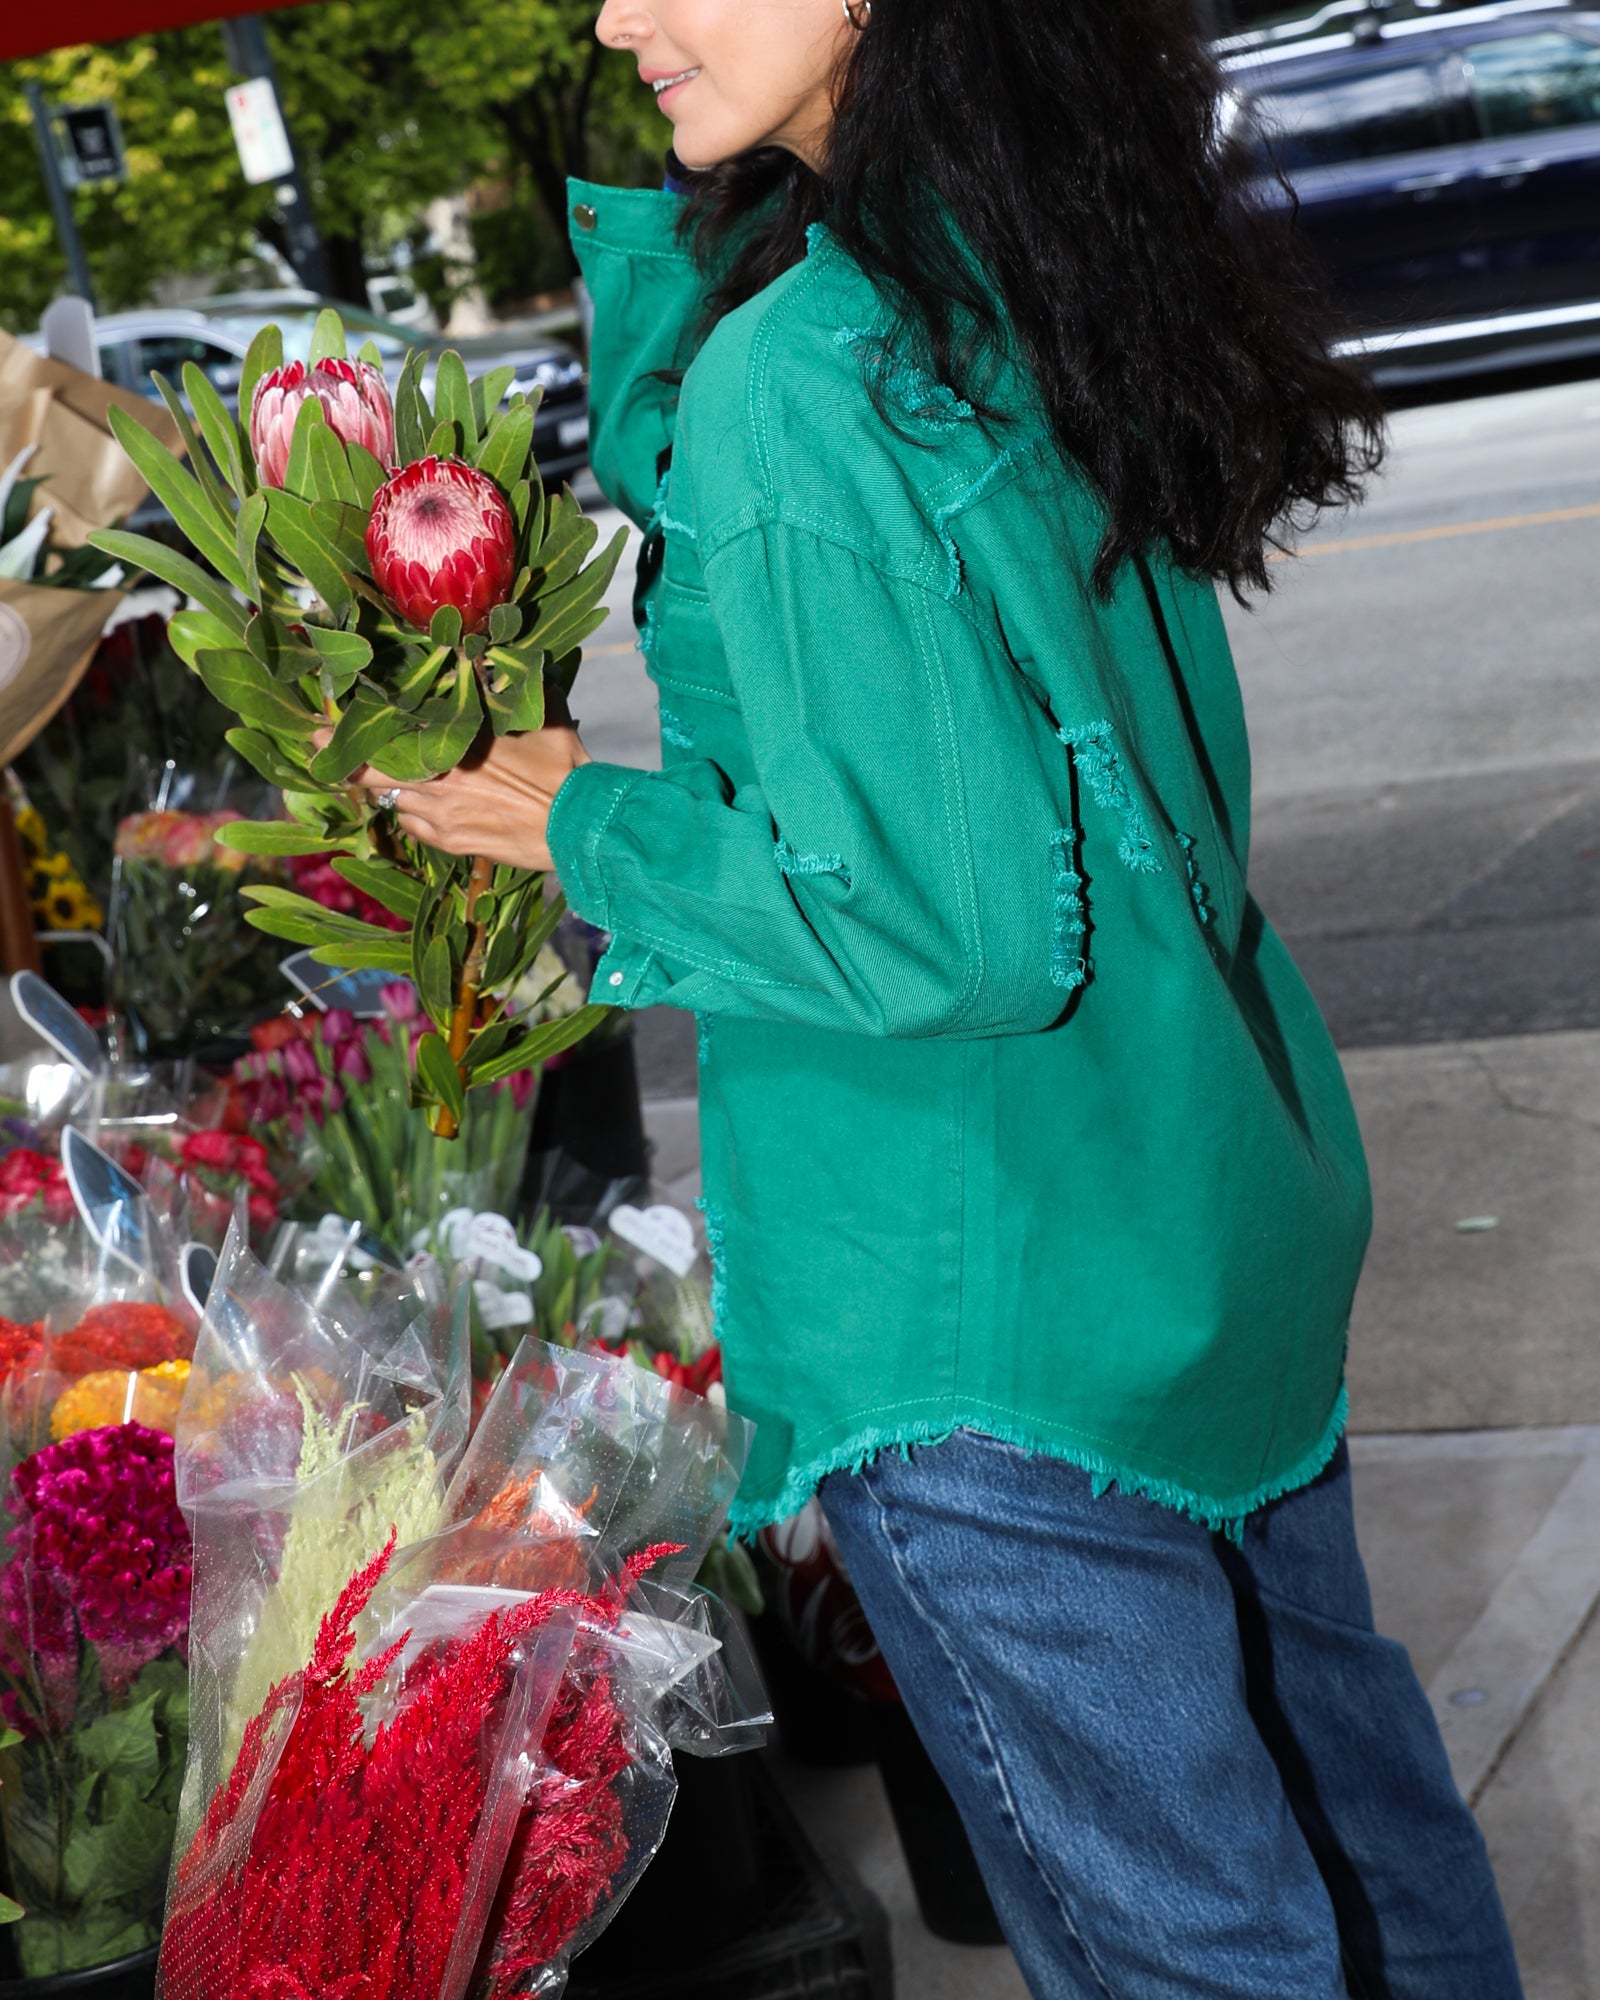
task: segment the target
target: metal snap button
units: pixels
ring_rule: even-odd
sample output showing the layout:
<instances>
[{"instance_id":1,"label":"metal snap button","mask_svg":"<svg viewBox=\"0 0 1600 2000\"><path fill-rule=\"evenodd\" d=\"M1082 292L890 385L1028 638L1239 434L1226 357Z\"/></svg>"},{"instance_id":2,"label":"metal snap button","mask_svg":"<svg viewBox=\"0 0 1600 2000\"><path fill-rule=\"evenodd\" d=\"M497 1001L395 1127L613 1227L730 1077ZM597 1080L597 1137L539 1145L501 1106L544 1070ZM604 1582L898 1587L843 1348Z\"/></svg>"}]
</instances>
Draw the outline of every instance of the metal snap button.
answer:
<instances>
[{"instance_id":1,"label":"metal snap button","mask_svg":"<svg viewBox=\"0 0 1600 2000\"><path fill-rule=\"evenodd\" d=\"M597 226L598 219L596 210L590 205L579 203L572 211L574 223L584 232L592 232Z\"/></svg>"},{"instance_id":2,"label":"metal snap button","mask_svg":"<svg viewBox=\"0 0 1600 2000\"><path fill-rule=\"evenodd\" d=\"M609 982L612 987L620 987L624 982L624 974L619 971L611 974L609 978Z\"/></svg>"}]
</instances>

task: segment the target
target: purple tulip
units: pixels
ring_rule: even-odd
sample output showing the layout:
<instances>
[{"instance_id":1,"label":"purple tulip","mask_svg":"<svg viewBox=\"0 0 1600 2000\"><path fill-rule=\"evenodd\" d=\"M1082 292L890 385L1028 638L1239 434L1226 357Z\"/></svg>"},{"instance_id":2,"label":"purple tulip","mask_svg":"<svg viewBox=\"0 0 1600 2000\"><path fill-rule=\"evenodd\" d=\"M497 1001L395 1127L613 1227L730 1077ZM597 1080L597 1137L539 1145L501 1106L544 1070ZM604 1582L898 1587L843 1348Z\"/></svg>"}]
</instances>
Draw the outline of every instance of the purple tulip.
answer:
<instances>
[{"instance_id":1,"label":"purple tulip","mask_svg":"<svg viewBox=\"0 0 1600 2000\"><path fill-rule=\"evenodd\" d=\"M284 1070L290 1082L298 1086L307 1086L322 1079L322 1071L315 1052L307 1042L297 1041L288 1044L282 1052Z\"/></svg>"},{"instance_id":2,"label":"purple tulip","mask_svg":"<svg viewBox=\"0 0 1600 2000\"><path fill-rule=\"evenodd\" d=\"M338 1049L335 1060L337 1074L352 1083L359 1085L369 1084L372 1079L372 1071L364 1046L359 1038L352 1038Z\"/></svg>"},{"instance_id":3,"label":"purple tulip","mask_svg":"<svg viewBox=\"0 0 1600 2000\"><path fill-rule=\"evenodd\" d=\"M381 1004L392 1021L409 1025L420 1017L420 1002L415 988L408 980L381 987L379 996Z\"/></svg>"},{"instance_id":4,"label":"purple tulip","mask_svg":"<svg viewBox=\"0 0 1600 2000\"><path fill-rule=\"evenodd\" d=\"M319 1026L320 1038L329 1048L338 1049L358 1035L359 1030L353 1013L343 1008L330 1008L321 1017Z\"/></svg>"}]
</instances>

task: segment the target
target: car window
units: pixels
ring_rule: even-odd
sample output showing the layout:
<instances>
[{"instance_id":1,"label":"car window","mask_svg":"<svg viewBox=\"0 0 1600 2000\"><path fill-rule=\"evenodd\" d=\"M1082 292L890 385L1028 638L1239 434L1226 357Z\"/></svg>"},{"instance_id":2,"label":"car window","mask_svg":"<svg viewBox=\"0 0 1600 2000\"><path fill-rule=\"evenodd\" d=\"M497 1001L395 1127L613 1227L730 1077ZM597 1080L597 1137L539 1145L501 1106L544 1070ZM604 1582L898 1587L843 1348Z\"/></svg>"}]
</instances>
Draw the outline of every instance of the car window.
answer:
<instances>
[{"instance_id":1,"label":"car window","mask_svg":"<svg viewBox=\"0 0 1600 2000\"><path fill-rule=\"evenodd\" d=\"M146 380L151 373L161 373L176 384L180 381L182 368L188 361L197 364L221 393L237 390L241 375L241 361L235 353L197 336L178 334L143 334L139 340L141 378Z\"/></svg>"},{"instance_id":2,"label":"car window","mask_svg":"<svg viewBox=\"0 0 1600 2000\"><path fill-rule=\"evenodd\" d=\"M1404 154L1443 145L1448 139L1433 71L1428 64L1414 63L1383 68L1321 82L1270 87L1257 92L1252 101L1253 120L1269 159L1287 173L1354 160Z\"/></svg>"},{"instance_id":3,"label":"car window","mask_svg":"<svg viewBox=\"0 0 1600 2000\"><path fill-rule=\"evenodd\" d=\"M127 344L123 342L112 342L98 348L99 367L102 379L119 386L127 386Z\"/></svg>"},{"instance_id":4,"label":"car window","mask_svg":"<svg viewBox=\"0 0 1600 2000\"><path fill-rule=\"evenodd\" d=\"M1469 86L1482 131L1489 137L1521 135L1600 121L1600 47L1559 32L1544 32L1473 45L1464 50Z\"/></svg>"},{"instance_id":5,"label":"car window","mask_svg":"<svg viewBox=\"0 0 1600 2000\"><path fill-rule=\"evenodd\" d=\"M261 327L270 323L280 327L285 362L309 363L317 314L302 308L289 307L254 317L232 316L218 321L247 343ZM385 323L361 315L357 310L340 306L353 352L370 337L385 358L402 358L418 340L401 338L386 330Z\"/></svg>"}]
</instances>

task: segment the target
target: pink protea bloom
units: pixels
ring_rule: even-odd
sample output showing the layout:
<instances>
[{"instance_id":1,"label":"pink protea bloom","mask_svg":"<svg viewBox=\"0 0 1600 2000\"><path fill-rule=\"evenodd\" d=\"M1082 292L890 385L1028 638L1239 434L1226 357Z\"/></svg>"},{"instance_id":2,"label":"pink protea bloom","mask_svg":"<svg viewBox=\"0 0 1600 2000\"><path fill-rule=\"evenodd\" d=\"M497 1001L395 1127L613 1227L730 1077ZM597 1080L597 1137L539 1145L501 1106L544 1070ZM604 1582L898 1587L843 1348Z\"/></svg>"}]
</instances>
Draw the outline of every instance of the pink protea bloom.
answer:
<instances>
[{"instance_id":1,"label":"pink protea bloom","mask_svg":"<svg viewBox=\"0 0 1600 2000\"><path fill-rule=\"evenodd\" d=\"M401 469L377 493L365 540L374 580L398 615L425 631L437 611L451 604L460 610L465 632L484 631L492 608L508 600L515 574L515 524L507 502L492 479L456 459L427 457Z\"/></svg>"},{"instance_id":2,"label":"pink protea bloom","mask_svg":"<svg viewBox=\"0 0 1600 2000\"><path fill-rule=\"evenodd\" d=\"M309 369L298 360L268 373L257 385L251 405L250 436L259 479L264 486L283 487L295 425L301 407L310 395L318 397L331 430L347 445L362 445L387 471L395 464L395 430L392 403L381 371L368 362L326 357Z\"/></svg>"}]
</instances>

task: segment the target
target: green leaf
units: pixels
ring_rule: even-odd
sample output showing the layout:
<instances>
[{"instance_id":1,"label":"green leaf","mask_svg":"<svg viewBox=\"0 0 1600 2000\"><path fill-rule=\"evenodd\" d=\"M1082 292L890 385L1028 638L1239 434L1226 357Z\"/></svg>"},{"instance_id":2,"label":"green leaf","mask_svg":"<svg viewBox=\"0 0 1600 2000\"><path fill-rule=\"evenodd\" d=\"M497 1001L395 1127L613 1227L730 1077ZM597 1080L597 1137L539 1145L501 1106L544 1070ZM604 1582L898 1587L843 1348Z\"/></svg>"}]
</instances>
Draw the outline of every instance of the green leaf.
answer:
<instances>
[{"instance_id":1,"label":"green leaf","mask_svg":"<svg viewBox=\"0 0 1600 2000\"><path fill-rule=\"evenodd\" d=\"M133 568L145 570L195 600L239 637L243 636L247 613L225 586L188 557L146 537L115 530L99 530L88 538L92 546Z\"/></svg>"},{"instance_id":2,"label":"green leaf","mask_svg":"<svg viewBox=\"0 0 1600 2000\"><path fill-rule=\"evenodd\" d=\"M365 539L368 514L355 504L319 498L311 505L311 518L314 529L336 554L344 570L365 574L370 570Z\"/></svg>"},{"instance_id":3,"label":"green leaf","mask_svg":"<svg viewBox=\"0 0 1600 2000\"><path fill-rule=\"evenodd\" d=\"M455 994L450 947L446 936L436 935L429 940L421 956L418 987L422 1002L431 1019L442 1026L449 1022L455 1003Z\"/></svg>"},{"instance_id":4,"label":"green leaf","mask_svg":"<svg viewBox=\"0 0 1600 2000\"><path fill-rule=\"evenodd\" d=\"M413 718L402 718L405 728L385 745L382 754L382 766L386 775L396 784L413 784L426 782L439 773L425 757L422 748L422 735Z\"/></svg>"},{"instance_id":5,"label":"green leaf","mask_svg":"<svg viewBox=\"0 0 1600 2000\"><path fill-rule=\"evenodd\" d=\"M285 488L292 493L307 499L315 497L311 490L311 438L314 430L326 428L326 417L319 398L307 395L296 415L284 477Z\"/></svg>"},{"instance_id":6,"label":"green leaf","mask_svg":"<svg viewBox=\"0 0 1600 2000\"><path fill-rule=\"evenodd\" d=\"M238 648L223 650L202 649L197 655L196 669L210 692L246 723L280 736L285 734L309 738L320 725L323 717L309 710L292 689L273 677L251 652Z\"/></svg>"},{"instance_id":7,"label":"green leaf","mask_svg":"<svg viewBox=\"0 0 1600 2000\"><path fill-rule=\"evenodd\" d=\"M334 611L341 614L350 604L352 593L336 553L315 529L308 503L293 493L281 490L267 490L268 533L290 563L299 570L314 591Z\"/></svg>"},{"instance_id":8,"label":"green leaf","mask_svg":"<svg viewBox=\"0 0 1600 2000\"><path fill-rule=\"evenodd\" d=\"M542 596L560 587L577 574L598 540L599 530L593 521L558 507L554 512L552 527L537 554L536 572Z\"/></svg>"},{"instance_id":9,"label":"green leaf","mask_svg":"<svg viewBox=\"0 0 1600 2000\"><path fill-rule=\"evenodd\" d=\"M345 853L332 863L335 872L395 915L413 923L421 907L424 893L421 882L393 863L377 859L364 860Z\"/></svg>"},{"instance_id":10,"label":"green leaf","mask_svg":"<svg viewBox=\"0 0 1600 2000\"><path fill-rule=\"evenodd\" d=\"M418 1082L433 1100L441 1104L452 1114L458 1125L465 1115L465 1091L460 1074L444 1040L435 1032L423 1036L418 1045L415 1061Z\"/></svg>"},{"instance_id":11,"label":"green leaf","mask_svg":"<svg viewBox=\"0 0 1600 2000\"><path fill-rule=\"evenodd\" d=\"M410 964L408 941L403 933L385 930L372 926L370 940L356 941L342 936L337 942L315 946L312 954L317 962L344 970L372 969L391 973L398 978L409 978Z\"/></svg>"},{"instance_id":12,"label":"green leaf","mask_svg":"<svg viewBox=\"0 0 1600 2000\"><path fill-rule=\"evenodd\" d=\"M62 1870L67 1894L72 1900L105 1903L133 1897L159 1883L166 1874L174 1828L173 1814L134 1798L104 1824L77 1827L63 1849Z\"/></svg>"},{"instance_id":13,"label":"green leaf","mask_svg":"<svg viewBox=\"0 0 1600 2000\"><path fill-rule=\"evenodd\" d=\"M521 643L524 649L536 644L559 657L588 632L578 630L600 604L610 583L627 540L627 531L624 527L590 566L562 587L541 598L533 625ZM591 622L586 630L596 629Z\"/></svg>"},{"instance_id":14,"label":"green leaf","mask_svg":"<svg viewBox=\"0 0 1600 2000\"><path fill-rule=\"evenodd\" d=\"M460 426L454 420L442 419L436 422L427 440L427 455L436 458L460 457L462 448Z\"/></svg>"},{"instance_id":15,"label":"green leaf","mask_svg":"<svg viewBox=\"0 0 1600 2000\"><path fill-rule=\"evenodd\" d=\"M309 639L318 656L335 672L360 672L370 664L373 654L372 643L359 633L313 624L305 628Z\"/></svg>"},{"instance_id":16,"label":"green leaf","mask_svg":"<svg viewBox=\"0 0 1600 2000\"><path fill-rule=\"evenodd\" d=\"M334 787L319 787L303 768L293 763L268 736L259 731L245 728L232 728L226 732L225 741L255 770L271 784L281 789L303 792L320 789L332 791Z\"/></svg>"},{"instance_id":17,"label":"green leaf","mask_svg":"<svg viewBox=\"0 0 1600 2000\"><path fill-rule=\"evenodd\" d=\"M562 1018L531 1029L527 1035L474 1072L472 1080L474 1087L504 1079L578 1044L615 1010L590 1005Z\"/></svg>"},{"instance_id":18,"label":"green leaf","mask_svg":"<svg viewBox=\"0 0 1600 2000\"><path fill-rule=\"evenodd\" d=\"M500 644L514 641L521 630L522 612L515 604L500 604L491 608L489 622L489 637L492 644Z\"/></svg>"},{"instance_id":19,"label":"green leaf","mask_svg":"<svg viewBox=\"0 0 1600 2000\"><path fill-rule=\"evenodd\" d=\"M373 762L399 730L407 726L379 691L365 685L358 686L329 743L312 759L309 767L314 777L327 783L343 784L355 771Z\"/></svg>"},{"instance_id":20,"label":"green leaf","mask_svg":"<svg viewBox=\"0 0 1600 2000\"><path fill-rule=\"evenodd\" d=\"M506 364L489 371L471 383L472 406L477 433L480 439L485 436L516 373L514 365Z\"/></svg>"},{"instance_id":21,"label":"green leaf","mask_svg":"<svg viewBox=\"0 0 1600 2000\"><path fill-rule=\"evenodd\" d=\"M424 456L426 438L433 425L433 418L420 384L425 354L417 347L408 354L402 368L394 398L397 452L401 465L408 464Z\"/></svg>"},{"instance_id":22,"label":"green leaf","mask_svg":"<svg viewBox=\"0 0 1600 2000\"><path fill-rule=\"evenodd\" d=\"M369 338L360 347L357 358L382 371L384 364L384 356L376 341Z\"/></svg>"},{"instance_id":23,"label":"green leaf","mask_svg":"<svg viewBox=\"0 0 1600 2000\"><path fill-rule=\"evenodd\" d=\"M255 390L263 377L283 365L282 330L274 323L260 328L250 342L242 368L239 390L238 414L241 431L248 437Z\"/></svg>"},{"instance_id":24,"label":"green leaf","mask_svg":"<svg viewBox=\"0 0 1600 2000\"><path fill-rule=\"evenodd\" d=\"M519 480L507 495L519 538L523 536L533 512L534 489L526 478Z\"/></svg>"},{"instance_id":25,"label":"green leaf","mask_svg":"<svg viewBox=\"0 0 1600 2000\"><path fill-rule=\"evenodd\" d=\"M391 677L390 698L396 708L408 713L418 708L430 692L452 654L450 648L441 646L426 652Z\"/></svg>"},{"instance_id":26,"label":"green leaf","mask_svg":"<svg viewBox=\"0 0 1600 2000\"><path fill-rule=\"evenodd\" d=\"M232 524L235 497L213 464L211 457L202 447L188 411L173 385L163 376L153 374L152 378L179 432L190 471L197 480L204 495L218 514Z\"/></svg>"},{"instance_id":27,"label":"green leaf","mask_svg":"<svg viewBox=\"0 0 1600 2000\"><path fill-rule=\"evenodd\" d=\"M0 1924L7 1924L19 1921L26 1915L25 1909L8 1895L0 1894Z\"/></svg>"},{"instance_id":28,"label":"green leaf","mask_svg":"<svg viewBox=\"0 0 1600 2000\"><path fill-rule=\"evenodd\" d=\"M128 457L196 549L226 580L243 590L244 582L236 548L234 519L204 494L199 484L146 429L115 405L109 412L112 429Z\"/></svg>"},{"instance_id":29,"label":"green leaf","mask_svg":"<svg viewBox=\"0 0 1600 2000\"><path fill-rule=\"evenodd\" d=\"M437 422L448 422L458 426L461 440L458 450L466 454L474 452L478 443L479 431L470 387L463 362L456 351L448 350L440 357L435 379L435 414Z\"/></svg>"},{"instance_id":30,"label":"green leaf","mask_svg":"<svg viewBox=\"0 0 1600 2000\"><path fill-rule=\"evenodd\" d=\"M236 525L236 545L246 593L251 602L259 603L262 595L258 563L258 544L266 523L267 503L259 492L246 499L240 509Z\"/></svg>"},{"instance_id":31,"label":"green leaf","mask_svg":"<svg viewBox=\"0 0 1600 2000\"><path fill-rule=\"evenodd\" d=\"M463 665L453 690L424 704L414 718L422 725L419 746L421 757L432 776L453 769L470 750L485 717L475 674Z\"/></svg>"},{"instance_id":32,"label":"green leaf","mask_svg":"<svg viewBox=\"0 0 1600 2000\"><path fill-rule=\"evenodd\" d=\"M545 715L545 698L539 662L529 666L507 652L492 648L486 662L492 676L484 695L484 702L496 736L536 730L543 726Z\"/></svg>"},{"instance_id":33,"label":"green leaf","mask_svg":"<svg viewBox=\"0 0 1600 2000\"><path fill-rule=\"evenodd\" d=\"M524 478L534 433L534 420L531 412L524 408L501 417L478 451L475 461L478 468L508 494Z\"/></svg>"},{"instance_id":34,"label":"green leaf","mask_svg":"<svg viewBox=\"0 0 1600 2000\"><path fill-rule=\"evenodd\" d=\"M294 823L278 821L254 822L232 822L220 830L216 837L219 845L242 854L264 856L297 856L340 852L345 842L339 835L320 835L305 827Z\"/></svg>"},{"instance_id":35,"label":"green leaf","mask_svg":"<svg viewBox=\"0 0 1600 2000\"><path fill-rule=\"evenodd\" d=\"M286 623L271 613L262 611L252 618L245 634L245 644L254 657L278 680L293 682L317 670L318 655L295 635Z\"/></svg>"},{"instance_id":36,"label":"green leaf","mask_svg":"<svg viewBox=\"0 0 1600 2000\"><path fill-rule=\"evenodd\" d=\"M187 609L176 613L169 622L168 637L175 652L192 669L199 651L204 648L225 650L237 644L240 633L208 611Z\"/></svg>"},{"instance_id":37,"label":"green leaf","mask_svg":"<svg viewBox=\"0 0 1600 2000\"><path fill-rule=\"evenodd\" d=\"M325 422L313 427L309 434L309 470L311 497L317 500L341 502L356 508L359 504L358 489L350 468L344 445L329 425Z\"/></svg>"},{"instance_id":38,"label":"green leaf","mask_svg":"<svg viewBox=\"0 0 1600 2000\"><path fill-rule=\"evenodd\" d=\"M340 314L330 306L318 313L313 332L308 365L313 367L321 360L331 358L348 359L345 332Z\"/></svg>"},{"instance_id":39,"label":"green leaf","mask_svg":"<svg viewBox=\"0 0 1600 2000\"><path fill-rule=\"evenodd\" d=\"M429 631L430 642L434 647L452 650L459 645L462 631L462 615L458 607L451 605L444 605L434 614Z\"/></svg>"},{"instance_id":40,"label":"green leaf","mask_svg":"<svg viewBox=\"0 0 1600 2000\"><path fill-rule=\"evenodd\" d=\"M246 477L244 450L239 426L224 405L218 392L203 371L192 361L184 364L183 381L205 444L235 494L242 500L250 487Z\"/></svg>"},{"instance_id":41,"label":"green leaf","mask_svg":"<svg viewBox=\"0 0 1600 2000\"><path fill-rule=\"evenodd\" d=\"M351 474L357 490L357 504L369 515L375 497L389 476L381 463L364 447L357 443L347 445L347 456Z\"/></svg>"},{"instance_id":42,"label":"green leaf","mask_svg":"<svg viewBox=\"0 0 1600 2000\"><path fill-rule=\"evenodd\" d=\"M160 1775L161 1755L155 1710L161 1697L153 1693L121 1710L105 1711L86 1727L74 1731L75 1746L87 1767L97 1772L130 1780L140 1793L149 1791Z\"/></svg>"}]
</instances>

